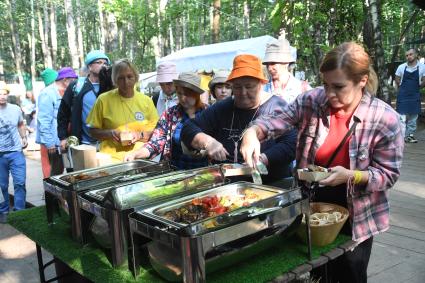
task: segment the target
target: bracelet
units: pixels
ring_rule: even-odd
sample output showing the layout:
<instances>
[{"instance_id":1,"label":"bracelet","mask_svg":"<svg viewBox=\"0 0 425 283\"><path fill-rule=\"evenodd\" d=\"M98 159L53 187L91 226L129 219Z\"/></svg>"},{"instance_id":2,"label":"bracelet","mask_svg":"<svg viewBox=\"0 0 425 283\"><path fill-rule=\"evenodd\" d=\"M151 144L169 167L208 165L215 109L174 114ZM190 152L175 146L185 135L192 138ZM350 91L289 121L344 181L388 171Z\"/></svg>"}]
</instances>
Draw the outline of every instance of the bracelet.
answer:
<instances>
[{"instance_id":1,"label":"bracelet","mask_svg":"<svg viewBox=\"0 0 425 283\"><path fill-rule=\"evenodd\" d=\"M360 184L362 180L362 172L358 170L354 170L353 177L353 184Z\"/></svg>"}]
</instances>

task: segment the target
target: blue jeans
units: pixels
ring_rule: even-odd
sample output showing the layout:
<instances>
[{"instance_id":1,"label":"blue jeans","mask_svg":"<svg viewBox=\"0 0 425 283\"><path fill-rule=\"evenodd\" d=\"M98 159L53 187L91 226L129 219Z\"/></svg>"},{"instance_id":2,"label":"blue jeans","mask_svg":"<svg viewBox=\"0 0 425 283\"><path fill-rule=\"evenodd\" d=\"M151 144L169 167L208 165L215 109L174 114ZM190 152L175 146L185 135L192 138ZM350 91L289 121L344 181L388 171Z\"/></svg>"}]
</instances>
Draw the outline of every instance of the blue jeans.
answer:
<instances>
[{"instance_id":1,"label":"blue jeans","mask_svg":"<svg viewBox=\"0 0 425 283\"><path fill-rule=\"evenodd\" d=\"M400 114L400 119L402 123L406 128L405 136L408 137L409 135L413 135L416 131L417 125L418 114Z\"/></svg>"},{"instance_id":2,"label":"blue jeans","mask_svg":"<svg viewBox=\"0 0 425 283\"><path fill-rule=\"evenodd\" d=\"M9 171L12 176L14 187L14 210L20 210L25 209L26 191L25 182L26 184L26 161L23 152L19 151L15 151L13 152L0 152L0 185L4 200L0 205L0 214L7 214L9 211L9 196L8 192L9 180Z\"/></svg>"}]
</instances>

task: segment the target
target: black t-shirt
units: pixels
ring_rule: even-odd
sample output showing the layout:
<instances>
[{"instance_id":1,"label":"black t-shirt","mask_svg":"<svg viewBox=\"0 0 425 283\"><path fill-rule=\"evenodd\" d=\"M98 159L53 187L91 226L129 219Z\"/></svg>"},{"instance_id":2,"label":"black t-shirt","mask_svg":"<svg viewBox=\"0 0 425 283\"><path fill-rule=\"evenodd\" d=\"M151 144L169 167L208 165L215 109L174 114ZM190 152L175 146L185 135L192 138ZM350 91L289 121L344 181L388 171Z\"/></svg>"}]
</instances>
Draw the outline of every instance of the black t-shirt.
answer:
<instances>
[{"instance_id":1,"label":"black t-shirt","mask_svg":"<svg viewBox=\"0 0 425 283\"><path fill-rule=\"evenodd\" d=\"M196 134L202 132L211 136L223 144L229 154L228 158L225 163L234 163L235 146L237 142L237 159L240 164L244 162L239 150L241 144L240 137L243 131L248 127L249 123L261 115L272 115L275 109L281 109L285 104L284 100L274 95L257 109L248 109L248 110L236 108L232 97L227 98L212 105L195 118L187 121L182 130L182 140L186 146L190 147L191 142ZM265 183L273 181L290 176L291 172L291 164L295 157L296 137L296 131L292 130L284 135L276 139L265 141L261 144L261 152L266 154L269 161L269 175L263 178Z\"/></svg>"}]
</instances>

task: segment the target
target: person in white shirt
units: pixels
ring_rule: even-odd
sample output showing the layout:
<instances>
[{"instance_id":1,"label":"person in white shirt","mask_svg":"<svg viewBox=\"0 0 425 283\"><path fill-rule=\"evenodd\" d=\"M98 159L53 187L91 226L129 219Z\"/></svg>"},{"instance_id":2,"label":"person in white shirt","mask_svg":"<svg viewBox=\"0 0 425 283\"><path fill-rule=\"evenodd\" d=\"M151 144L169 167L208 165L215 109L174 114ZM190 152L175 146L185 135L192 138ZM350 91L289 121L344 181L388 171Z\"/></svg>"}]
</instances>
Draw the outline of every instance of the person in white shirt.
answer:
<instances>
[{"instance_id":1,"label":"person in white shirt","mask_svg":"<svg viewBox=\"0 0 425 283\"><path fill-rule=\"evenodd\" d=\"M395 81L399 89L397 96L396 109L400 116L401 121L406 125L405 142L410 143L418 143L414 135L416 131L418 115L421 113L421 99L420 88L425 87L425 66L418 61L417 57L417 53L415 49L411 48L406 51L406 58L407 62L400 65L397 69L395 75Z\"/></svg>"},{"instance_id":2,"label":"person in white shirt","mask_svg":"<svg viewBox=\"0 0 425 283\"><path fill-rule=\"evenodd\" d=\"M177 69L175 64L170 62L165 62L158 65L157 70L157 75L156 82L160 84L161 90L157 96L156 94L153 98L154 104L156 107L159 117L166 110L174 106L178 103L178 99L176 94L176 90L172 80L178 79L178 74Z\"/></svg>"},{"instance_id":3,"label":"person in white shirt","mask_svg":"<svg viewBox=\"0 0 425 283\"><path fill-rule=\"evenodd\" d=\"M295 78L289 70L289 64L296 61L296 54L293 54L293 48L285 38L280 37L279 39L267 44L265 55L263 60L263 64L266 65L270 80L264 87L265 91L283 98L288 104L295 100L298 95L306 91L312 89L306 81L302 81Z\"/></svg>"}]
</instances>

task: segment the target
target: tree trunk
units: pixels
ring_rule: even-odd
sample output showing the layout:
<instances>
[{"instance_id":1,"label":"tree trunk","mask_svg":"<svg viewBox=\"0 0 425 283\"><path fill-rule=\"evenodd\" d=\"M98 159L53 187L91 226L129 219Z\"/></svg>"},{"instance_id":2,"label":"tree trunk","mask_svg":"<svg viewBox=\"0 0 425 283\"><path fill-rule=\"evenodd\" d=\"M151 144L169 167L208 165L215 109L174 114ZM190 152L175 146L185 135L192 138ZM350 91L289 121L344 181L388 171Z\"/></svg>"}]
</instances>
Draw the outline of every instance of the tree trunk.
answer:
<instances>
[{"instance_id":1,"label":"tree trunk","mask_svg":"<svg viewBox=\"0 0 425 283\"><path fill-rule=\"evenodd\" d=\"M187 45L187 33L186 28L187 30L187 24L189 21L187 14L187 10L185 10L183 11L182 24L182 48L185 48Z\"/></svg>"},{"instance_id":2,"label":"tree trunk","mask_svg":"<svg viewBox=\"0 0 425 283\"><path fill-rule=\"evenodd\" d=\"M390 76L393 81L395 75L396 67L394 63L398 56L399 51L401 44L405 42L406 35L413 23L416 22L417 15L418 15L420 11L419 9L415 9L415 10L410 17L407 23L401 33L397 42L400 44L395 44L393 48L392 55L390 63L391 64L388 76Z\"/></svg>"},{"instance_id":3,"label":"tree trunk","mask_svg":"<svg viewBox=\"0 0 425 283\"><path fill-rule=\"evenodd\" d=\"M55 67L57 66L57 57L58 47L57 38L56 19L57 21L56 14L56 10L55 1L51 1L50 4L50 31L51 37L50 35L51 41L51 50L52 62L52 66Z\"/></svg>"},{"instance_id":4,"label":"tree trunk","mask_svg":"<svg viewBox=\"0 0 425 283\"><path fill-rule=\"evenodd\" d=\"M387 82L385 61L384 56L384 51L382 45L382 36L381 32L378 5L377 0L366 0L365 4L368 5L372 21L372 25L374 33L375 59L375 69L377 72L379 83L379 88L377 93L377 97L380 98L390 104L391 104Z\"/></svg>"},{"instance_id":5,"label":"tree trunk","mask_svg":"<svg viewBox=\"0 0 425 283\"><path fill-rule=\"evenodd\" d=\"M170 22L169 29L169 43L170 53L174 52L176 49L174 42L174 40L173 29L171 24Z\"/></svg>"},{"instance_id":6,"label":"tree trunk","mask_svg":"<svg viewBox=\"0 0 425 283\"><path fill-rule=\"evenodd\" d=\"M35 26L34 7L34 0L31 0L31 35L27 36L29 37L29 41L31 45L31 68L30 66L31 72L31 84L34 90L35 80Z\"/></svg>"},{"instance_id":7,"label":"tree trunk","mask_svg":"<svg viewBox=\"0 0 425 283\"><path fill-rule=\"evenodd\" d=\"M240 33L239 24L235 22L234 33L233 40L235 40L239 39L240 35ZM232 13L235 17L239 17L238 12L238 1L233 1L232 4L233 4L232 7L233 13Z\"/></svg>"},{"instance_id":8,"label":"tree trunk","mask_svg":"<svg viewBox=\"0 0 425 283\"><path fill-rule=\"evenodd\" d=\"M77 33L78 51L78 55L80 66L84 66L84 51L83 38L82 31L81 26L82 28L81 21L80 12L77 12L76 15L76 23ZM80 0L76 0L76 11L82 11L81 8Z\"/></svg>"},{"instance_id":9,"label":"tree trunk","mask_svg":"<svg viewBox=\"0 0 425 283\"><path fill-rule=\"evenodd\" d=\"M106 30L107 38L106 36L105 52L109 53L114 51L117 50L118 46L118 29L115 15L111 12L107 12L106 14L107 20Z\"/></svg>"},{"instance_id":10,"label":"tree trunk","mask_svg":"<svg viewBox=\"0 0 425 283\"><path fill-rule=\"evenodd\" d=\"M20 84L25 82L23 81L22 58L22 54L20 42L20 37L18 32L17 25L13 17L15 13L16 9L16 4L15 0L6 0L7 7L6 12L8 17L10 21L10 29L12 38L13 48L13 57L15 61L16 72L18 77L18 81Z\"/></svg>"},{"instance_id":11,"label":"tree trunk","mask_svg":"<svg viewBox=\"0 0 425 283\"><path fill-rule=\"evenodd\" d=\"M244 38L249 38L250 36L250 2L248 1L244 1L243 8L243 14L244 32Z\"/></svg>"},{"instance_id":12,"label":"tree trunk","mask_svg":"<svg viewBox=\"0 0 425 283\"><path fill-rule=\"evenodd\" d=\"M213 5L213 14L212 33L212 41L213 43L217 43L220 42L220 17L221 1L219 0L214 0Z\"/></svg>"},{"instance_id":13,"label":"tree trunk","mask_svg":"<svg viewBox=\"0 0 425 283\"><path fill-rule=\"evenodd\" d=\"M336 20L337 14L337 1L335 0L331 0L332 6L332 7L329 12L329 21L328 40L328 45L332 47L335 45L335 29L337 18Z\"/></svg>"},{"instance_id":14,"label":"tree trunk","mask_svg":"<svg viewBox=\"0 0 425 283\"><path fill-rule=\"evenodd\" d=\"M98 0L98 7L99 19L100 37L100 48L101 50L105 50L106 41L105 34L105 22L104 18L103 5L102 0Z\"/></svg>"},{"instance_id":15,"label":"tree trunk","mask_svg":"<svg viewBox=\"0 0 425 283\"><path fill-rule=\"evenodd\" d=\"M51 52L49 46L49 32L50 28L49 15L49 8L47 5L47 3L45 3L45 4L43 7L43 11L44 31L44 35L46 46L47 57L47 61L48 67L52 68L53 66Z\"/></svg>"},{"instance_id":16,"label":"tree trunk","mask_svg":"<svg viewBox=\"0 0 425 283\"><path fill-rule=\"evenodd\" d=\"M44 8L40 7L37 9L38 27L41 44L41 46L43 57L44 67L47 68L47 67L51 68L52 66L52 62L48 45L48 31L44 24L40 9L44 10L43 17L48 16L47 13L45 6L42 7Z\"/></svg>"},{"instance_id":17,"label":"tree trunk","mask_svg":"<svg viewBox=\"0 0 425 283\"><path fill-rule=\"evenodd\" d=\"M72 68L76 69L80 68L79 64L78 51L78 45L76 35L76 30L74 20L72 4L72 0L64 0L66 19L67 19L66 24L68 39L68 43L70 55L71 56Z\"/></svg>"},{"instance_id":18,"label":"tree trunk","mask_svg":"<svg viewBox=\"0 0 425 283\"><path fill-rule=\"evenodd\" d=\"M30 65L31 75L31 79L32 87L34 88L35 83L36 71L35 65L36 63L36 58L35 35L35 24L34 5L34 0L31 0L31 35L30 39L31 47L31 61Z\"/></svg>"}]
</instances>

